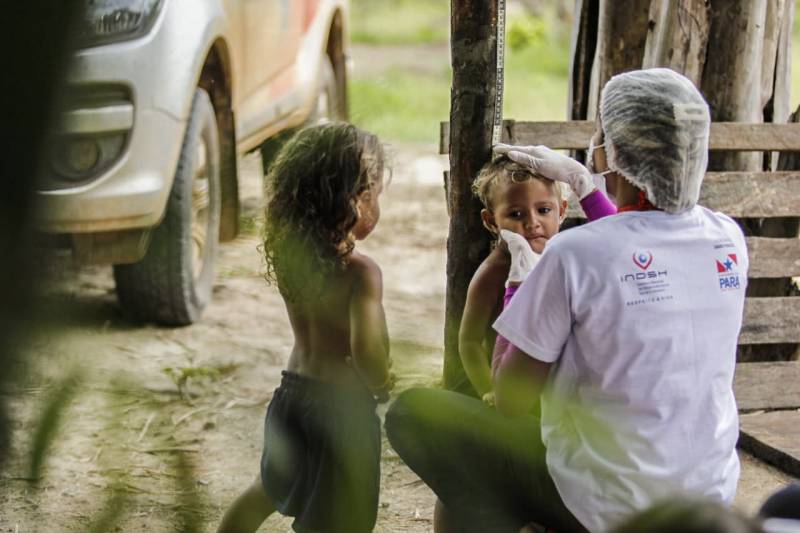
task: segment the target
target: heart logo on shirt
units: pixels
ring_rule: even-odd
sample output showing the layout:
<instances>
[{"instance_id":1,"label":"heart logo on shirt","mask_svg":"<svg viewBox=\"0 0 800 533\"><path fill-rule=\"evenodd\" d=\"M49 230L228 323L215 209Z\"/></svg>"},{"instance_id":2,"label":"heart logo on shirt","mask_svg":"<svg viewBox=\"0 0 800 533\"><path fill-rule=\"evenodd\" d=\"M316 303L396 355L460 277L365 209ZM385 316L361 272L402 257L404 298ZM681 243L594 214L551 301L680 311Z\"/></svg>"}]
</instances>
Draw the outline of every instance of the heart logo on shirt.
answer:
<instances>
[{"instance_id":1,"label":"heart logo on shirt","mask_svg":"<svg viewBox=\"0 0 800 533\"><path fill-rule=\"evenodd\" d=\"M649 252L635 252L633 255L633 261L637 266L643 270L647 270L647 269L651 264L653 260L653 254Z\"/></svg>"}]
</instances>

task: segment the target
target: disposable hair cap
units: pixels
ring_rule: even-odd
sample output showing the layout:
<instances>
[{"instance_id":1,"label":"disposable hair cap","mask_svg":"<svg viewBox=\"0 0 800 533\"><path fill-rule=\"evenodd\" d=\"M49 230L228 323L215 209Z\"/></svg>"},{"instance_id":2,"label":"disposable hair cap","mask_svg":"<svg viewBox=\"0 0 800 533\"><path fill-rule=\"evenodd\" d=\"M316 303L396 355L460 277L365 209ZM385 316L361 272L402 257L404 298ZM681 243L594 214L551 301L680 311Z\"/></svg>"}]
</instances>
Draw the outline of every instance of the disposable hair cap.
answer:
<instances>
[{"instance_id":1,"label":"disposable hair cap","mask_svg":"<svg viewBox=\"0 0 800 533\"><path fill-rule=\"evenodd\" d=\"M664 67L628 72L612 77L602 90L600 112L609 168L617 171L635 186L645 190L649 200L657 207L671 213L679 213L695 206L698 200L703 177L707 168L710 115L706 101L690 80L680 74Z\"/></svg>"}]
</instances>

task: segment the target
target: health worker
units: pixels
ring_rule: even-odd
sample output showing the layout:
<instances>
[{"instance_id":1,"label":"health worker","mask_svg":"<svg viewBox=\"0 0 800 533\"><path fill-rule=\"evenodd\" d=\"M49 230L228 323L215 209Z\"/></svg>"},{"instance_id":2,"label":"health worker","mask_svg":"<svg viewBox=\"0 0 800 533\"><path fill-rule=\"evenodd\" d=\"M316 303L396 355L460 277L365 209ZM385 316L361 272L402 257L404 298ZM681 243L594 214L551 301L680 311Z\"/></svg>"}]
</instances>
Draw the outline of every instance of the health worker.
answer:
<instances>
[{"instance_id":1,"label":"health worker","mask_svg":"<svg viewBox=\"0 0 800 533\"><path fill-rule=\"evenodd\" d=\"M630 515L666 498L684 494L730 504L735 494L740 468L737 454L738 416L732 388L737 342L742 320L748 264L744 235L735 221L697 204L707 163L710 116L707 103L689 79L668 69L648 69L616 75L602 89L598 131L592 140L591 172L577 161L543 147L508 147L508 156L546 178L569 183L574 190L592 190L601 173L618 207L618 213L553 236L539 261L493 326L512 345L493 382L497 413L477 401L446 391L411 389L400 396L385 416L389 440L403 459L436 492L459 531L517 531L530 521L560 531L610 532ZM541 419L529 414L541 396Z\"/></svg>"}]
</instances>

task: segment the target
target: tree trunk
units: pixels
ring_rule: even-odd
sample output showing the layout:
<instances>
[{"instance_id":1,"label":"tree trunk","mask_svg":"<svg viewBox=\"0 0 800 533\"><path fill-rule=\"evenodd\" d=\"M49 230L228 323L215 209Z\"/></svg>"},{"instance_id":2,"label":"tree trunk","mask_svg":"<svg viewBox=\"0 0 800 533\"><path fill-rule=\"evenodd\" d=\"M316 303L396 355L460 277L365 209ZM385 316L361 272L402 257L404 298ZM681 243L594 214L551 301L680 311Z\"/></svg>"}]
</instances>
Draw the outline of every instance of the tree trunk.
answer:
<instances>
[{"instance_id":1,"label":"tree trunk","mask_svg":"<svg viewBox=\"0 0 800 533\"><path fill-rule=\"evenodd\" d=\"M761 91L753 89L762 87L761 79L767 8L767 0L748 0L742 1L710 0L710 18L711 24L705 68L703 74L701 88L709 104L713 121L747 122L758 123L763 121L763 110ZM757 171L762 169L762 155L758 153L711 153L709 160L709 170L726 170Z\"/></svg>"},{"instance_id":2,"label":"tree trunk","mask_svg":"<svg viewBox=\"0 0 800 533\"><path fill-rule=\"evenodd\" d=\"M480 217L481 205L471 192L471 185L478 172L491 156L491 139L496 73L496 2L483 0L451 0L451 45L453 78L451 95L450 132L450 171L447 191L450 222L447 249L447 272L445 336L444 384L447 389L475 394L461 364L458 348L458 332L466 298L467 289L473 274L489 251L490 237L482 225Z\"/></svg>"},{"instance_id":3,"label":"tree trunk","mask_svg":"<svg viewBox=\"0 0 800 533\"><path fill-rule=\"evenodd\" d=\"M591 74L597 43L597 25L599 5L599 0L576 0L571 42L569 93L567 115L570 120L585 120L587 115Z\"/></svg>"},{"instance_id":4,"label":"tree trunk","mask_svg":"<svg viewBox=\"0 0 800 533\"><path fill-rule=\"evenodd\" d=\"M705 63L709 32L709 13L705 0L653 0L650 7L647 39L644 53L643 68L666 67L682 73L699 87Z\"/></svg>"},{"instance_id":5,"label":"tree trunk","mask_svg":"<svg viewBox=\"0 0 800 533\"><path fill-rule=\"evenodd\" d=\"M587 119L593 119L596 115L601 89L614 74L641 68L647 34L650 0L600 0L596 51L591 77L587 114Z\"/></svg>"}]
</instances>

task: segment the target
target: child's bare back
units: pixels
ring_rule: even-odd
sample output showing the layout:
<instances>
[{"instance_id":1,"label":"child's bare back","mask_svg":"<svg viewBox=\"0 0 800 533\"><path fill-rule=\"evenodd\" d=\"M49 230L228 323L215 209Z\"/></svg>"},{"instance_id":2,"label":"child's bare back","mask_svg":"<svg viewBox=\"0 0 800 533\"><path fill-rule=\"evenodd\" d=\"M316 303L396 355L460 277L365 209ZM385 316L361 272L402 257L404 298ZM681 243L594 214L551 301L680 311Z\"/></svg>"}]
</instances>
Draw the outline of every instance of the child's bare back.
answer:
<instances>
[{"instance_id":1,"label":"child's bare back","mask_svg":"<svg viewBox=\"0 0 800 533\"><path fill-rule=\"evenodd\" d=\"M384 380L382 354L388 354L388 337L382 305L382 281L380 268L371 258L354 250L348 256L341 270L331 274L319 296L298 301L287 301L286 305L295 338L295 342L287 367L288 371L315 378L326 382L355 385L365 381L371 386L382 384Z\"/></svg>"}]
</instances>

